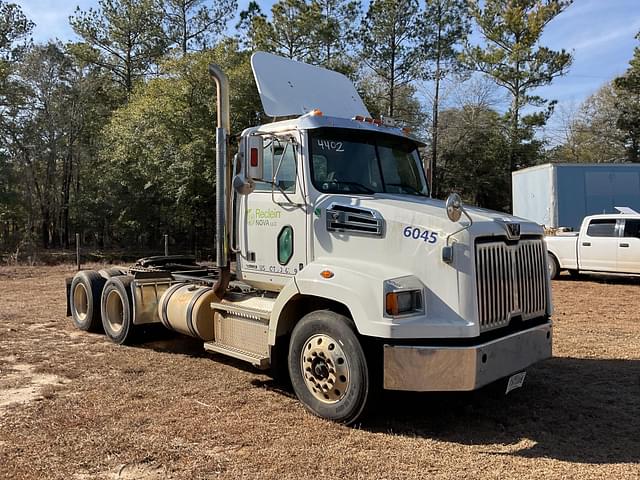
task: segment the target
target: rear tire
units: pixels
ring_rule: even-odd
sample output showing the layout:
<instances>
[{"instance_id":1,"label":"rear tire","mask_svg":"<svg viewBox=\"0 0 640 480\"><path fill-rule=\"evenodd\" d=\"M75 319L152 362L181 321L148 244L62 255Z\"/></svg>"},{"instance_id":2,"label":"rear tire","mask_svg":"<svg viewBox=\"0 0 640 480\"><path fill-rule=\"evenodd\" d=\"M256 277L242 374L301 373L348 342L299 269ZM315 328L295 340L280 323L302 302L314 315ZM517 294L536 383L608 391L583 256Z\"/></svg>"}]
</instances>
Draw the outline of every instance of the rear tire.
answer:
<instances>
[{"instance_id":1,"label":"rear tire","mask_svg":"<svg viewBox=\"0 0 640 480\"><path fill-rule=\"evenodd\" d=\"M134 339L136 331L136 327L133 323L133 306L130 285L131 287L132 277L126 276L116 276L109 279L106 283L102 293L101 304L102 324L107 337L116 344L124 344L131 343Z\"/></svg>"},{"instance_id":2,"label":"rear tire","mask_svg":"<svg viewBox=\"0 0 640 480\"><path fill-rule=\"evenodd\" d=\"M102 330L101 313L101 298L102 290L105 284L105 279L96 272L91 270L79 271L74 277L71 284L69 296L69 302L72 319L74 324L78 329L91 332L99 332Z\"/></svg>"},{"instance_id":3,"label":"rear tire","mask_svg":"<svg viewBox=\"0 0 640 480\"><path fill-rule=\"evenodd\" d=\"M548 264L550 279L554 279L558 276L559 272L559 266L557 261L553 255L549 253L548 256Z\"/></svg>"},{"instance_id":4,"label":"rear tire","mask_svg":"<svg viewBox=\"0 0 640 480\"><path fill-rule=\"evenodd\" d=\"M363 412L368 400L370 388L370 380L366 357L356 334L355 327L351 319L331 311L323 310L306 314L293 329L289 346L288 362L289 374L294 391L301 402L310 412L320 417L337 422L347 424L355 422Z\"/></svg>"}]
</instances>

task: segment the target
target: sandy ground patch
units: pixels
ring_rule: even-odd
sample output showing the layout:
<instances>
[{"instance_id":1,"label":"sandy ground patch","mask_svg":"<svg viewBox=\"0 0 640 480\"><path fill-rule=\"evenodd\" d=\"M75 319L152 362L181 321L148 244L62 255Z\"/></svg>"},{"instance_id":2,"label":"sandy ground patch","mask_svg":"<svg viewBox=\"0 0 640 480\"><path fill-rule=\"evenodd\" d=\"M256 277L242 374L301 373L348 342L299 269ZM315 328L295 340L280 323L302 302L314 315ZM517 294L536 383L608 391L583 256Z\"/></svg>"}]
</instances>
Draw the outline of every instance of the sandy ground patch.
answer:
<instances>
[{"instance_id":1,"label":"sandy ground patch","mask_svg":"<svg viewBox=\"0 0 640 480\"><path fill-rule=\"evenodd\" d=\"M640 281L585 278L576 281L565 278L553 282L555 304L554 358L529 369L524 388L505 397L488 388L469 394L385 394L376 413L355 427L339 426L308 415L288 389L248 365L204 352L201 342L184 337L157 334L146 343L131 347L113 346L104 336L76 331L65 314L64 277L72 272L70 267L0 267L0 479L78 479L341 478L483 478L575 478L640 479Z\"/></svg>"}]
</instances>

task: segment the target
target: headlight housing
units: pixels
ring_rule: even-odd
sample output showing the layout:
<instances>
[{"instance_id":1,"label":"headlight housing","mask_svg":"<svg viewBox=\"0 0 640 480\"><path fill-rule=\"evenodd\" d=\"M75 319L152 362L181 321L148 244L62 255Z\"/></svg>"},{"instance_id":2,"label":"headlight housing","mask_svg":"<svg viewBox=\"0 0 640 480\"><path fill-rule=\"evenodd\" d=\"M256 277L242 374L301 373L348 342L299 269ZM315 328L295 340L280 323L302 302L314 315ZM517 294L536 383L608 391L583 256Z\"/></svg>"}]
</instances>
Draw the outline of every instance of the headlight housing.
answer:
<instances>
[{"instance_id":1,"label":"headlight housing","mask_svg":"<svg viewBox=\"0 0 640 480\"><path fill-rule=\"evenodd\" d=\"M407 276L384 281L384 311L386 317L400 317L417 315L425 313L424 290L424 286L420 280L412 276Z\"/></svg>"}]
</instances>

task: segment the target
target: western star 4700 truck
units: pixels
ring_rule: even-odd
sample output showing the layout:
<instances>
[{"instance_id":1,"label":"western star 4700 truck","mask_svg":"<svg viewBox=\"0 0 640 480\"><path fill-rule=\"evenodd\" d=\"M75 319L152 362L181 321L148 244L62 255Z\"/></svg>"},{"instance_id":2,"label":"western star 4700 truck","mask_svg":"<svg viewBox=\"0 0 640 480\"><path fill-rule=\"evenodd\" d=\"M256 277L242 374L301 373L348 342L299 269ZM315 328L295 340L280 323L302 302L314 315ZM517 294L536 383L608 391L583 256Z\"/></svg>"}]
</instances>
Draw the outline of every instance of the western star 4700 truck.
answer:
<instances>
[{"instance_id":1,"label":"western star 4700 truck","mask_svg":"<svg viewBox=\"0 0 640 480\"><path fill-rule=\"evenodd\" d=\"M307 409L324 418L350 424L360 416L374 388L415 391L466 391L503 379L508 382L507 390L521 386L527 366L552 355L551 295L543 230L536 224L486 210L464 208L458 195L452 194L446 202L431 199L419 152L422 142L391 122L372 119L350 80L340 74L264 53L255 53L251 62L266 115L286 119L244 130L236 154L232 159L229 153L229 94L227 76L216 66L209 67L218 91L216 210L216 268L201 266L189 257L155 257L142 259L127 269L80 272L68 282L68 309L77 327L87 330L102 328L114 343L130 342L141 324L162 323L165 327L203 340L206 350L245 360L253 365L287 373L297 396Z\"/></svg>"}]
</instances>

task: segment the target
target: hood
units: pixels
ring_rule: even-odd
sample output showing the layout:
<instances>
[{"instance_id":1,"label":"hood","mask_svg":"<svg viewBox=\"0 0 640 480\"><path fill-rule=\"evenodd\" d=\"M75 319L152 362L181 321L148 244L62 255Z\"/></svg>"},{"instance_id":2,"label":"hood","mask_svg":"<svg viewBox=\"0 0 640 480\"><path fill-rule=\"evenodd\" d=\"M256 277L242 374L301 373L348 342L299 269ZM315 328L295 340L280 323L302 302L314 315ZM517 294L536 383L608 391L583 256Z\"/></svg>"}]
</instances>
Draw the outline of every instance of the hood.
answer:
<instances>
[{"instance_id":1,"label":"hood","mask_svg":"<svg viewBox=\"0 0 640 480\"><path fill-rule=\"evenodd\" d=\"M439 230L444 234L455 232L468 224L468 220L464 213L459 222L451 222L446 215L445 201L423 197L404 195L378 194L373 197L354 199L345 199L347 204L355 207L359 205L363 207L379 211L387 222L396 222L426 226ZM513 223L519 224L520 235L543 235L543 228L534 222L505 213L472 206L465 206L465 210L473 220L473 225L470 230L473 236L496 236L509 235L506 224Z\"/></svg>"}]
</instances>

